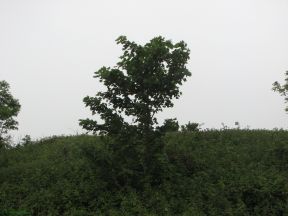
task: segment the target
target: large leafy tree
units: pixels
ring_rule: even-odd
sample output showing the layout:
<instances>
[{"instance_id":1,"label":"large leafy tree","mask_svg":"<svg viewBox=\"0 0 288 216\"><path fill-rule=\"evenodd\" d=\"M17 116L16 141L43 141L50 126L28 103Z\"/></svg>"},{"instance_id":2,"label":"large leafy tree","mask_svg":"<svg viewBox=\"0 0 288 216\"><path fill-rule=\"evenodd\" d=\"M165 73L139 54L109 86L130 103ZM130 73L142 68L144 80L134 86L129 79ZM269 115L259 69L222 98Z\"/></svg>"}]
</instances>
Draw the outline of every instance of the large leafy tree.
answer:
<instances>
[{"instance_id":1,"label":"large leafy tree","mask_svg":"<svg viewBox=\"0 0 288 216\"><path fill-rule=\"evenodd\" d=\"M155 37L148 43L143 46L127 40L126 36L121 36L115 41L122 46L123 54L115 67L103 67L95 72L95 76L107 87L107 91L99 92L93 97L88 96L84 98L84 103L89 107L93 114L99 114L104 123L100 124L94 120L89 119L79 120L84 129L95 132L99 132L111 134L116 134L129 125L125 120L124 116L133 116L133 121L132 125L137 126L138 131L144 135L153 129L157 121L155 114L164 108L173 106L172 98L178 98L181 94L179 87L191 74L186 67L187 62L189 58L189 50L183 41L173 44L170 40L166 40L162 37Z\"/></svg>"},{"instance_id":2,"label":"large leafy tree","mask_svg":"<svg viewBox=\"0 0 288 216\"><path fill-rule=\"evenodd\" d=\"M14 130L17 129L18 122L15 119L19 112L21 107L18 100L13 97L9 90L10 86L9 85L6 81L0 81L0 144L4 142L5 138L5 137L10 130Z\"/></svg>"},{"instance_id":3,"label":"large leafy tree","mask_svg":"<svg viewBox=\"0 0 288 216\"><path fill-rule=\"evenodd\" d=\"M157 161L164 161L158 157L163 156L163 143L160 139L161 133L160 127L156 127L157 121L155 114L165 108L173 106L172 98L180 98L181 92L179 88L183 83L191 74L186 67L187 62L189 59L189 50L183 41L173 44L170 40L166 40L162 37L155 37L143 46L130 41L125 36L121 36L115 41L122 46L123 53L120 57L120 60L115 67L103 67L96 71L94 77L99 79L106 87L106 90L99 92L93 97L88 96L84 98L84 102L90 109L93 115L98 114L104 122L100 123L91 119L84 119L80 120L80 125L85 129L95 133L106 134L116 139L116 144L114 154L120 156L116 159L118 164L124 157L127 162L127 154L130 159L134 157L133 162L128 164L135 164L138 160L145 173L154 169L155 173L159 173L159 167ZM133 167L133 171L142 169ZM132 122L128 122L127 119L132 119Z\"/></svg>"},{"instance_id":4,"label":"large leafy tree","mask_svg":"<svg viewBox=\"0 0 288 216\"><path fill-rule=\"evenodd\" d=\"M286 75L285 82L282 86L278 81L277 83L277 81L273 83L273 87L272 90L280 93L280 95L285 97L285 102L288 103L288 71L284 74ZM288 105L285 110L286 110L287 113L288 111Z\"/></svg>"}]
</instances>

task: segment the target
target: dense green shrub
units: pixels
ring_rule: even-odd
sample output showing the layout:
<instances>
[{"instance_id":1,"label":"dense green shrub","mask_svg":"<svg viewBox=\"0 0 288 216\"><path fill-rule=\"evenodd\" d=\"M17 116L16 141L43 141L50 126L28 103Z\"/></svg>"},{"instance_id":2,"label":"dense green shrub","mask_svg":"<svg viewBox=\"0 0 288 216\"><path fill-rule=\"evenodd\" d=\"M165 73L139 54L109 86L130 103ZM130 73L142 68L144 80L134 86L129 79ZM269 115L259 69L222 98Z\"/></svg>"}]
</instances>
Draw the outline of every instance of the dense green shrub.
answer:
<instances>
[{"instance_id":1,"label":"dense green shrub","mask_svg":"<svg viewBox=\"0 0 288 216\"><path fill-rule=\"evenodd\" d=\"M169 133L165 136L166 168L163 172L164 181L159 185L155 185L143 182L143 187L139 188L135 187L136 182L125 180L125 176L129 175L129 166L135 166L128 161L120 162L126 166L122 167L116 162L122 158L112 156L108 137L104 139L94 136L54 137L45 139L26 145L0 151L0 213L10 210L10 215L26 211L30 216L65 215L69 216L84 215L150 215L194 215L284 215L288 214L288 173L287 169L288 143L288 132L283 130L274 131L258 130L209 130L201 131ZM128 156L133 154L127 151Z\"/></svg>"},{"instance_id":2,"label":"dense green shrub","mask_svg":"<svg viewBox=\"0 0 288 216\"><path fill-rule=\"evenodd\" d=\"M0 216L30 216L30 213L26 212L28 211L16 210L0 210Z\"/></svg>"}]
</instances>

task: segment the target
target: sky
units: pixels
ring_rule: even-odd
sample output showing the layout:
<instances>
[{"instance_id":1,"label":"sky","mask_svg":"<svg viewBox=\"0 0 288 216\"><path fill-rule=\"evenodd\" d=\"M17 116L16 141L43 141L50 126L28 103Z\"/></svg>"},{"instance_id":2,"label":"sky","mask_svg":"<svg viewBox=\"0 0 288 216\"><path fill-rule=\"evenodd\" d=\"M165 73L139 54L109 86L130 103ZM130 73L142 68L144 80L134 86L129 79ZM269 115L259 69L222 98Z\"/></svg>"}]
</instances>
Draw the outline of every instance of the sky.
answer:
<instances>
[{"instance_id":1,"label":"sky","mask_svg":"<svg viewBox=\"0 0 288 216\"><path fill-rule=\"evenodd\" d=\"M183 94L181 98L175 101L175 107L163 110L158 116L160 122L167 118L177 118L180 124L185 124L189 121L193 122L204 123L203 128L221 128L222 123L233 128L236 121L240 123L241 128L288 128L288 116L285 112L284 98L271 90L273 81L284 82L284 74L288 67L288 0L144 0L108 0L104 1L90 0L24 0L0 0L0 80L5 80L11 85L11 93L19 100L22 107L18 116L19 130L13 133L14 138L19 140L28 133L34 139L55 135L68 135L86 132L78 126L78 120L82 118L93 117L82 101L83 97L95 95L102 87L97 79L93 78L93 73L103 66L113 67L121 54L121 47L114 42L119 35L126 35L128 39L143 45L153 38L160 35L175 42L182 40L186 42L191 51L188 67L192 75L181 88ZM97 115L93 119L100 119Z\"/></svg>"}]
</instances>

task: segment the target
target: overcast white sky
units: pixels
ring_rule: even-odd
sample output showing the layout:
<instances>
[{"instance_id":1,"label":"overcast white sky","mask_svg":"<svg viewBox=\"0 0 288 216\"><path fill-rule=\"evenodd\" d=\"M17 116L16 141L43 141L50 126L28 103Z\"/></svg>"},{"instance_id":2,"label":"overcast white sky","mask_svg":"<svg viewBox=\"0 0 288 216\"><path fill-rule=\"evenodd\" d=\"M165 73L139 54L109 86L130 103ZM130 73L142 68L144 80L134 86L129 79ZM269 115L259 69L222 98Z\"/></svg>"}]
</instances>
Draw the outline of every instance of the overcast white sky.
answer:
<instances>
[{"instance_id":1,"label":"overcast white sky","mask_svg":"<svg viewBox=\"0 0 288 216\"><path fill-rule=\"evenodd\" d=\"M271 83L284 80L284 73L288 68L288 0L147 0L143 1L131 0L108 0L104 1L72 0L0 0L0 79L10 82L12 94L21 101L22 108L18 117L20 129L13 134L19 139L26 134L30 134L33 139L53 135L82 133L81 129L78 125L78 119L92 116L81 100L87 95L94 95L100 87L98 81L92 77L94 72L102 66L114 66L122 50L114 41L120 35L126 35L129 39L142 44L159 35L176 42L183 39L191 50L189 66L193 76L182 86L183 96L175 103L175 107L165 111L159 115L160 122L167 118L177 117L181 125L189 121L205 123L204 128L220 128L222 122L234 128L234 122L239 121L242 127L261 128L288 128L288 116L284 110L284 99L277 94L271 91Z\"/></svg>"}]
</instances>

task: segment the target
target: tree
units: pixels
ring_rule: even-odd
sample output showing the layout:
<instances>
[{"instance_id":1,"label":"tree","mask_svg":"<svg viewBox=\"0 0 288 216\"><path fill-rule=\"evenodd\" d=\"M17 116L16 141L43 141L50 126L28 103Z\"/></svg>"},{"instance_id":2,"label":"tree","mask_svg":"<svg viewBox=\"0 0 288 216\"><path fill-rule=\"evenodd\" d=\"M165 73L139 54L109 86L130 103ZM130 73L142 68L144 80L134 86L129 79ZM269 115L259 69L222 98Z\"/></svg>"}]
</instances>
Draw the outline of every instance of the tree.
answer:
<instances>
[{"instance_id":1,"label":"tree","mask_svg":"<svg viewBox=\"0 0 288 216\"><path fill-rule=\"evenodd\" d=\"M282 85L277 82L277 81L273 83L273 87L272 90L276 92L279 92L281 96L284 96L285 98L285 102L288 103L288 70L285 74L286 76L285 81L286 83ZM285 110L286 110L287 113L288 111L288 105Z\"/></svg>"},{"instance_id":2,"label":"tree","mask_svg":"<svg viewBox=\"0 0 288 216\"><path fill-rule=\"evenodd\" d=\"M179 87L191 74L185 66L189 58L189 50L186 44L182 41L173 45L170 40L166 40L162 37L156 37L144 46L128 41L125 36L120 36L116 41L124 47L122 49L124 53L120 58L120 60L115 68L103 67L95 73L95 77L99 79L107 87L107 91L97 93L95 97L85 97L84 102L90 109L93 115L98 113L104 121L103 125L91 119L79 120L84 129L95 132L99 131L103 133L116 134L124 127L129 125L124 119L123 115L134 117L133 124L136 124L139 132L145 135L150 131L157 122L155 115L158 112L167 107L173 107L172 99L180 97L181 93Z\"/></svg>"},{"instance_id":3,"label":"tree","mask_svg":"<svg viewBox=\"0 0 288 216\"><path fill-rule=\"evenodd\" d=\"M182 125L181 127L181 131L184 132L193 132L201 130L201 127L203 124L192 122L189 121L186 125Z\"/></svg>"},{"instance_id":4,"label":"tree","mask_svg":"<svg viewBox=\"0 0 288 216\"><path fill-rule=\"evenodd\" d=\"M104 123L99 123L95 120L87 119L80 120L80 125L85 129L94 133L106 134L117 139L117 149L119 149L119 143L128 147L125 149L138 149L135 154L144 155L144 165L146 170L151 168L152 164L157 164L154 159L160 156L163 150L163 144L159 139L161 132L157 131L155 126L157 122L155 115L164 108L173 107L172 98L178 99L181 94L179 87L191 74L186 67L190 52L186 45L183 41L173 44L170 40L166 40L160 36L154 38L144 45L139 45L134 42L129 41L125 36L121 36L116 40L117 44L121 44L123 53L119 61L115 67L103 67L96 71L94 77L99 79L106 87L106 91L98 92L95 97L85 97L83 101L87 107L89 107L93 115L99 114ZM125 117L133 117L132 123L127 122ZM121 155L123 159L126 155Z\"/></svg>"},{"instance_id":5,"label":"tree","mask_svg":"<svg viewBox=\"0 0 288 216\"><path fill-rule=\"evenodd\" d=\"M172 118L174 119L165 119L163 124L160 128L159 126L159 130L165 133L166 132L177 132L179 129L179 124L176 118Z\"/></svg>"},{"instance_id":6,"label":"tree","mask_svg":"<svg viewBox=\"0 0 288 216\"><path fill-rule=\"evenodd\" d=\"M6 81L0 81L0 143L4 144L5 138L5 134L6 136L9 131L9 130L13 130L17 129L18 122L15 119L19 112L21 107L18 100L13 97L9 90L10 86L9 85Z\"/></svg>"}]
</instances>

